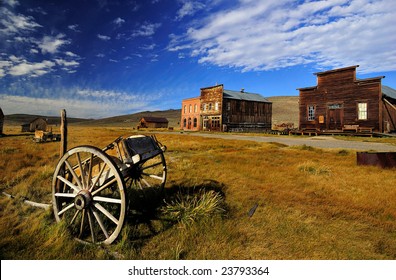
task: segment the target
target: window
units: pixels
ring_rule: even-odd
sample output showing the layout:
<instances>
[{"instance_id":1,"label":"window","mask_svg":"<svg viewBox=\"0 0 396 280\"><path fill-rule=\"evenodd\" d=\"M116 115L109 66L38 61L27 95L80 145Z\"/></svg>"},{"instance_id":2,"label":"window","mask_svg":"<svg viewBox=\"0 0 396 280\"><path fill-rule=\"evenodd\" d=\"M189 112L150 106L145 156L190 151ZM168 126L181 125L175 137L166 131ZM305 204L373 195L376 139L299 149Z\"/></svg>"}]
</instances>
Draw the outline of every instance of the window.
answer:
<instances>
[{"instance_id":1,"label":"window","mask_svg":"<svg viewBox=\"0 0 396 280\"><path fill-rule=\"evenodd\" d=\"M230 111L231 109L231 102L227 102L227 111Z\"/></svg>"},{"instance_id":2,"label":"window","mask_svg":"<svg viewBox=\"0 0 396 280\"><path fill-rule=\"evenodd\" d=\"M308 121L314 121L315 119L315 106L311 105L309 105L308 108Z\"/></svg>"},{"instance_id":3,"label":"window","mask_svg":"<svg viewBox=\"0 0 396 280\"><path fill-rule=\"evenodd\" d=\"M196 128L197 126L197 118L194 118L193 123L193 127Z\"/></svg>"},{"instance_id":4,"label":"window","mask_svg":"<svg viewBox=\"0 0 396 280\"><path fill-rule=\"evenodd\" d=\"M195 104L194 107L194 112L197 112L197 104Z\"/></svg>"},{"instance_id":5,"label":"window","mask_svg":"<svg viewBox=\"0 0 396 280\"><path fill-rule=\"evenodd\" d=\"M184 113L186 113L186 105L184 105Z\"/></svg>"},{"instance_id":6,"label":"window","mask_svg":"<svg viewBox=\"0 0 396 280\"><path fill-rule=\"evenodd\" d=\"M193 112L192 111L192 105L189 105L189 113Z\"/></svg>"},{"instance_id":7,"label":"window","mask_svg":"<svg viewBox=\"0 0 396 280\"><path fill-rule=\"evenodd\" d=\"M367 103L358 103L358 119L361 120L367 120Z\"/></svg>"},{"instance_id":8,"label":"window","mask_svg":"<svg viewBox=\"0 0 396 280\"><path fill-rule=\"evenodd\" d=\"M217 101L215 104L215 109L216 111L219 110L219 104Z\"/></svg>"},{"instance_id":9,"label":"window","mask_svg":"<svg viewBox=\"0 0 396 280\"><path fill-rule=\"evenodd\" d=\"M211 120L211 127L214 128L219 128L220 126L220 117L212 117Z\"/></svg>"},{"instance_id":10,"label":"window","mask_svg":"<svg viewBox=\"0 0 396 280\"><path fill-rule=\"evenodd\" d=\"M186 119L184 117L183 122L183 127L186 127Z\"/></svg>"},{"instance_id":11,"label":"window","mask_svg":"<svg viewBox=\"0 0 396 280\"><path fill-rule=\"evenodd\" d=\"M212 103L209 103L209 111L212 110Z\"/></svg>"}]
</instances>

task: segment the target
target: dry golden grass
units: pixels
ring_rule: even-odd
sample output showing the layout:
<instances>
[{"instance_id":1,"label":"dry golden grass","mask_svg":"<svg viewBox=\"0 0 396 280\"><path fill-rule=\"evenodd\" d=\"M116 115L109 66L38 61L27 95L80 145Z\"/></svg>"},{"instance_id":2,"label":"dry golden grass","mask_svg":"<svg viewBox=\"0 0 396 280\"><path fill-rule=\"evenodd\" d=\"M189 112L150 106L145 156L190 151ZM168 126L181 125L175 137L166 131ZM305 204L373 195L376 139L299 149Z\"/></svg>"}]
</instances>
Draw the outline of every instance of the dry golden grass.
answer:
<instances>
[{"instance_id":1,"label":"dry golden grass","mask_svg":"<svg viewBox=\"0 0 396 280\"><path fill-rule=\"evenodd\" d=\"M131 213L118 240L108 247L88 246L74 241L63 226L54 222L51 210L46 211L23 204L20 200L25 197L38 202L49 203L51 196L51 180L59 155L59 142L39 144L34 143L29 136L9 136L0 139L0 190L16 196L13 200L2 196L0 200L0 254L2 259L240 259L396 259L396 171L366 166L357 166L355 152L346 150L322 150L304 146L291 148L274 143L261 143L203 138L176 133L171 135L159 134L158 139L169 148L165 155L169 173L163 205L152 205L144 215ZM223 197L225 213L213 213L204 218L196 219L186 226L177 219L171 219L162 209L184 194L189 196L200 195L204 191L217 193ZM104 147L120 135L129 135L134 132L124 128L110 128L69 126L69 147L85 144ZM258 204L254 213L249 218L248 211ZM149 200L141 204L150 205Z\"/></svg>"}]
</instances>

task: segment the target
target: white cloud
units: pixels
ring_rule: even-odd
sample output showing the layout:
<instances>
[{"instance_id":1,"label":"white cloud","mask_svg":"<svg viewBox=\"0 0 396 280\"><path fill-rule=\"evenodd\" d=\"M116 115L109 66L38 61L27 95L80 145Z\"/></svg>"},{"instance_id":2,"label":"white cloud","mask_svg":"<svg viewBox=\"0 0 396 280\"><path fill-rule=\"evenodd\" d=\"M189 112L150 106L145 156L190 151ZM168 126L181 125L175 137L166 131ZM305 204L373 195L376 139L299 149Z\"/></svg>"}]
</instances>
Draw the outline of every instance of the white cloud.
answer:
<instances>
[{"instance_id":1,"label":"white cloud","mask_svg":"<svg viewBox=\"0 0 396 280\"><path fill-rule=\"evenodd\" d=\"M363 72L392 71L396 70L396 39L394 27L396 23L396 0L381 0L377 1L363 0L308 1L300 2L285 0L250 1L245 0L227 10L223 10L205 17L193 27L189 28L183 36L173 36L167 49L171 51L178 51L189 47L191 51L190 55L197 57L200 63L208 63L220 66L239 68L243 71L258 71L282 68L298 65L311 64L321 67L345 66L359 64L359 70Z\"/></svg>"},{"instance_id":2,"label":"white cloud","mask_svg":"<svg viewBox=\"0 0 396 280\"><path fill-rule=\"evenodd\" d=\"M19 14L15 14L15 13L9 10L4 7L0 7L0 32L7 35L11 35L23 32L35 30L37 28L42 27L40 24L36 23L33 17Z\"/></svg>"},{"instance_id":3,"label":"white cloud","mask_svg":"<svg viewBox=\"0 0 396 280\"><path fill-rule=\"evenodd\" d=\"M77 57L79 56L70 51L66 51L65 54L66 55L70 57Z\"/></svg>"},{"instance_id":4,"label":"white cloud","mask_svg":"<svg viewBox=\"0 0 396 280\"><path fill-rule=\"evenodd\" d=\"M32 77L36 77L41 76L51 71L55 64L54 62L46 60L42 61L43 62L32 63L25 60L22 60L22 61L10 67L8 74L12 75L13 76L17 76L28 75Z\"/></svg>"},{"instance_id":5,"label":"white cloud","mask_svg":"<svg viewBox=\"0 0 396 280\"><path fill-rule=\"evenodd\" d=\"M68 28L69 29L75 32L82 32L78 29L79 25L77 24L72 24L74 25L69 25Z\"/></svg>"},{"instance_id":6,"label":"white cloud","mask_svg":"<svg viewBox=\"0 0 396 280\"><path fill-rule=\"evenodd\" d=\"M201 10L206 7L205 6L203 3L196 1L183 0L182 3L182 7L178 10L176 18L176 20L180 20L185 17L194 15L197 11Z\"/></svg>"},{"instance_id":7,"label":"white cloud","mask_svg":"<svg viewBox=\"0 0 396 280\"><path fill-rule=\"evenodd\" d=\"M59 34L56 36L44 36L41 41L36 42L38 47L40 48L42 53L44 54L48 53L53 54L59 51L58 50L58 49L65 45L70 44L70 40L66 39L64 34Z\"/></svg>"},{"instance_id":8,"label":"white cloud","mask_svg":"<svg viewBox=\"0 0 396 280\"><path fill-rule=\"evenodd\" d=\"M104 35L98 34L97 37L102 40L105 41L107 41L111 39L111 37Z\"/></svg>"},{"instance_id":9,"label":"white cloud","mask_svg":"<svg viewBox=\"0 0 396 280\"><path fill-rule=\"evenodd\" d=\"M112 22L118 27L122 26L125 22L125 20L119 17L117 18Z\"/></svg>"},{"instance_id":10,"label":"white cloud","mask_svg":"<svg viewBox=\"0 0 396 280\"><path fill-rule=\"evenodd\" d=\"M8 60L0 60L0 78L1 78L7 75L16 76L26 76L35 78L55 71L59 69L65 71L69 73L74 73L76 68L81 64L75 60L68 60L60 58L57 58L53 60L44 60L37 62L28 61L24 58L12 55L8 57Z\"/></svg>"},{"instance_id":11,"label":"white cloud","mask_svg":"<svg viewBox=\"0 0 396 280\"><path fill-rule=\"evenodd\" d=\"M12 7L14 7L20 4L19 3L17 0L3 0L4 3Z\"/></svg>"},{"instance_id":12,"label":"white cloud","mask_svg":"<svg viewBox=\"0 0 396 280\"><path fill-rule=\"evenodd\" d=\"M69 67L74 67L79 65L79 62L73 60L69 61L62 59L55 59L55 62L59 65Z\"/></svg>"},{"instance_id":13,"label":"white cloud","mask_svg":"<svg viewBox=\"0 0 396 280\"><path fill-rule=\"evenodd\" d=\"M132 32L131 37L147 36L151 36L155 34L156 30L161 26L161 23L144 23L137 29Z\"/></svg>"}]
</instances>

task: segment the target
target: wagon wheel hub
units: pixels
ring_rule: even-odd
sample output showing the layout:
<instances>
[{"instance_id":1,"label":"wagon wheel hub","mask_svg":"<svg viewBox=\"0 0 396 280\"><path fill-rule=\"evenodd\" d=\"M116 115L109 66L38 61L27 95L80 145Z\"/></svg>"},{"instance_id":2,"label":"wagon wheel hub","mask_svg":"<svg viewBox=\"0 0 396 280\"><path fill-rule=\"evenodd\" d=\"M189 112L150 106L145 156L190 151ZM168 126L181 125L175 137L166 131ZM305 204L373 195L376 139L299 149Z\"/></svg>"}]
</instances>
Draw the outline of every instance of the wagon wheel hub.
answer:
<instances>
[{"instance_id":1,"label":"wagon wheel hub","mask_svg":"<svg viewBox=\"0 0 396 280\"><path fill-rule=\"evenodd\" d=\"M85 209L89 207L92 201L92 197L90 192L87 190L81 190L74 199L74 204L76 208L76 209L80 210Z\"/></svg>"}]
</instances>

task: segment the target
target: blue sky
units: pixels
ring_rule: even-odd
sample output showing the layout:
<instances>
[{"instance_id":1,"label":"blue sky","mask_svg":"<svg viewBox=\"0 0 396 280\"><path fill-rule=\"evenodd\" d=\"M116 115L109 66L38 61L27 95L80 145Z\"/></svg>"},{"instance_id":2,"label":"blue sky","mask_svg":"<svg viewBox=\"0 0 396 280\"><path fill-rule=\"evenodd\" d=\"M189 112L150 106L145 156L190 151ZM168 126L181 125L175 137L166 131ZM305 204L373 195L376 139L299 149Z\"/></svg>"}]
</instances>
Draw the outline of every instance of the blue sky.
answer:
<instances>
[{"instance_id":1,"label":"blue sky","mask_svg":"<svg viewBox=\"0 0 396 280\"><path fill-rule=\"evenodd\" d=\"M99 118L150 110L180 109L182 99L198 96L200 88L223 83L226 89L259 93L265 97L298 95L297 88L316 85L316 77L313 73L345 66L358 65L358 78L386 76L382 84L396 88L396 0L343 0L321 1L256 0L93 0L0 0L0 106L5 114L23 113L59 116L59 110L65 108L70 117Z\"/></svg>"}]
</instances>

